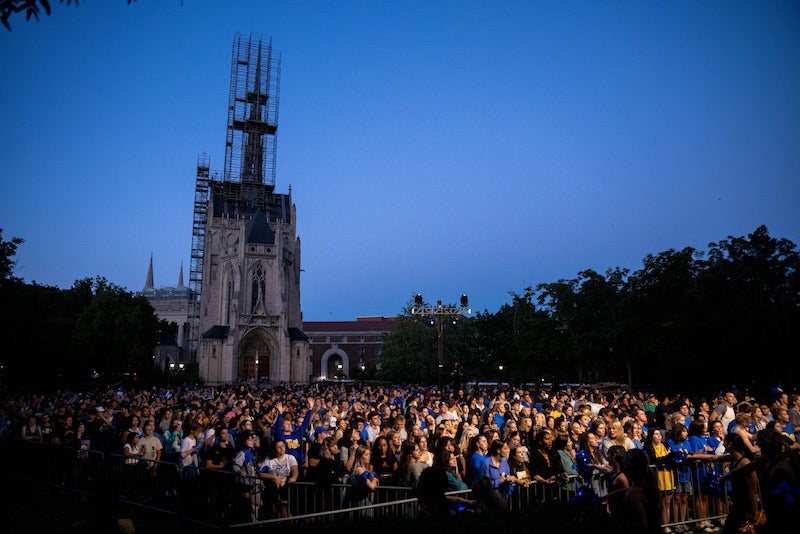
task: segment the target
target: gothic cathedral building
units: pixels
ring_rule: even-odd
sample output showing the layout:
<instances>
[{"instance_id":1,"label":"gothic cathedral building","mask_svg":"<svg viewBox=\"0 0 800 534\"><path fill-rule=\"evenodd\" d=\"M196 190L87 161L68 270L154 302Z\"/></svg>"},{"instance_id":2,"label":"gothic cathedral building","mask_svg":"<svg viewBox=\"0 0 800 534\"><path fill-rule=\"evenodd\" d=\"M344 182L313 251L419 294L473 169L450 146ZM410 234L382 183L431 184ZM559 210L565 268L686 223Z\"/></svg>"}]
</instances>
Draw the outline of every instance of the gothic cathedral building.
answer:
<instances>
[{"instance_id":1,"label":"gothic cathedral building","mask_svg":"<svg viewBox=\"0 0 800 534\"><path fill-rule=\"evenodd\" d=\"M276 382L308 382L311 371L308 340L303 332L300 304L301 243L296 233L296 207L292 201L291 187L286 194L275 192L275 173L280 62L279 53L273 52L271 40L252 34L247 39L237 34L234 39L224 171L221 175L210 172L208 157L202 154L198 159L192 241L192 263L190 271L190 287L195 294L190 315L190 359L196 364L200 378L209 384L235 383L253 379Z\"/></svg>"}]
</instances>

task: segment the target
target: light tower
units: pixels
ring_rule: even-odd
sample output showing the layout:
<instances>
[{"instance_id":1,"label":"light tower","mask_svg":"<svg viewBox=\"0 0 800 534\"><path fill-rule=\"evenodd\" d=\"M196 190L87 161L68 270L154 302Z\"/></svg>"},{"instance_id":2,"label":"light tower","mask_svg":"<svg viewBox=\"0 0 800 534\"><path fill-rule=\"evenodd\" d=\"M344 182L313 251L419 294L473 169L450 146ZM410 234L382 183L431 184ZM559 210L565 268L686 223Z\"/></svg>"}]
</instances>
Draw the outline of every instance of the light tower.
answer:
<instances>
[{"instance_id":1,"label":"light tower","mask_svg":"<svg viewBox=\"0 0 800 534\"><path fill-rule=\"evenodd\" d=\"M463 317L471 314L467 294L462 294L460 298L460 306L447 306L443 305L442 300L438 300L436 306L425 306L423 296L418 292L414 299L414 306L411 310L412 315L425 315L430 317L431 325L435 325L437 329L437 354L438 374L440 387L443 387L444 381L444 345L443 341L444 333L444 321L448 319L455 324L459 317Z\"/></svg>"}]
</instances>

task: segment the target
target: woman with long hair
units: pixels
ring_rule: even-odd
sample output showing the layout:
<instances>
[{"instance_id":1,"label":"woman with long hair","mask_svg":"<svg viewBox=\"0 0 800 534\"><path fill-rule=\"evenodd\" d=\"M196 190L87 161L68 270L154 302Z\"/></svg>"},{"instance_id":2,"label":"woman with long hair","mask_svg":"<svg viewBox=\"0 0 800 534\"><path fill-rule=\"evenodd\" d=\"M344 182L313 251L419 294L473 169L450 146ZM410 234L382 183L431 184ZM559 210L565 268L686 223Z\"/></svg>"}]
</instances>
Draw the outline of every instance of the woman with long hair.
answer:
<instances>
[{"instance_id":1,"label":"woman with long hair","mask_svg":"<svg viewBox=\"0 0 800 534\"><path fill-rule=\"evenodd\" d=\"M379 478L382 485L391 485L396 481L396 477L398 465L397 457L390 451L388 439L384 436L378 436L373 443L371 457L370 470L376 473Z\"/></svg>"},{"instance_id":2,"label":"woman with long hair","mask_svg":"<svg viewBox=\"0 0 800 534\"><path fill-rule=\"evenodd\" d=\"M353 452L353 467L348 478L348 488L346 494L346 501L351 507L371 504L373 492L377 489L380 483L378 478L374 472L370 469L371 461L371 451L369 447L358 445Z\"/></svg>"},{"instance_id":3,"label":"woman with long hair","mask_svg":"<svg viewBox=\"0 0 800 534\"><path fill-rule=\"evenodd\" d=\"M579 447L580 455L576 454L576 458L578 465L578 470L584 483L593 489L598 496L604 496L607 492L606 486L602 483L601 470L608 463L600 448L598 438L594 431L590 429L581 434L579 438Z\"/></svg>"},{"instance_id":4,"label":"woman with long hair","mask_svg":"<svg viewBox=\"0 0 800 534\"><path fill-rule=\"evenodd\" d=\"M508 460L511 471L517 479L519 485L527 487L532 483L532 474L529 465L527 447L523 446L519 446L514 448L510 449L509 458Z\"/></svg>"},{"instance_id":5,"label":"woman with long hair","mask_svg":"<svg viewBox=\"0 0 800 534\"><path fill-rule=\"evenodd\" d=\"M433 466L434 457L433 453L428 448L429 441L427 437L423 435L417 438L417 443L420 449L420 453L419 460L424 463L429 467Z\"/></svg>"},{"instance_id":6,"label":"woman with long hair","mask_svg":"<svg viewBox=\"0 0 800 534\"><path fill-rule=\"evenodd\" d=\"M447 491L457 491L469 489L467 485L463 480L458 471L457 458L454 452L447 449L442 449L435 457L433 467L443 470L446 474L448 483L447 487Z\"/></svg>"},{"instance_id":7,"label":"woman with long hair","mask_svg":"<svg viewBox=\"0 0 800 534\"><path fill-rule=\"evenodd\" d=\"M669 465L671 450L664 440L663 430L659 428L650 428L644 443L643 449L647 455L650 463L656 467L657 487L660 495L661 505L660 509L661 517L661 523L665 525L670 522L670 511L674 517L678 517L677 503L672 500L675 490L675 474ZM672 530L668 527L663 527L664 534L670 534Z\"/></svg>"},{"instance_id":8,"label":"woman with long hair","mask_svg":"<svg viewBox=\"0 0 800 534\"><path fill-rule=\"evenodd\" d=\"M401 452L398 464L397 473L397 481L400 485L414 487L421 474L422 470L428 467L425 463L419 461L420 449L418 444L414 440L406 439L401 446Z\"/></svg>"}]
</instances>

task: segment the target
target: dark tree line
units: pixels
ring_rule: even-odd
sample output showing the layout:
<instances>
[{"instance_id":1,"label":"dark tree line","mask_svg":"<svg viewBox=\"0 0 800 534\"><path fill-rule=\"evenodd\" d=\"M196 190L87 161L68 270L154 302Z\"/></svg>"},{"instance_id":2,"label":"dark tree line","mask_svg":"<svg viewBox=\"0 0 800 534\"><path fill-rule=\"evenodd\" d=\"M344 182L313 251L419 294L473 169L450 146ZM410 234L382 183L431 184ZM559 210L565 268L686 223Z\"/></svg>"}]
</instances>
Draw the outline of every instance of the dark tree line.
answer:
<instances>
[{"instance_id":1,"label":"dark tree line","mask_svg":"<svg viewBox=\"0 0 800 534\"><path fill-rule=\"evenodd\" d=\"M4 387L47 387L90 383L94 378L108 382L124 376L145 379L151 377L153 351L157 343L170 333L172 326L158 318L147 300L113 284L101 277L78 280L69 290L27 282L13 276L15 250L23 241L17 237L4 242L0 228L0 334L4 348L0 356L0 381Z\"/></svg>"},{"instance_id":2,"label":"dark tree line","mask_svg":"<svg viewBox=\"0 0 800 534\"><path fill-rule=\"evenodd\" d=\"M445 360L449 368L457 361L468 381L509 381L513 383L568 382L621 382L644 388L707 392L709 387L735 386L756 388L771 385L796 385L799 370L800 312L800 258L795 242L771 237L763 225L745 237L732 237L710 244L705 252L690 247L646 255L639 270L612 268L603 275L592 270L580 271L575 278L529 286L494 313L485 311L444 330ZM399 317L396 330L386 338L378 377L390 380L401 375L420 382L436 382L436 329L428 326L428 318L410 315L411 301Z\"/></svg>"}]
</instances>

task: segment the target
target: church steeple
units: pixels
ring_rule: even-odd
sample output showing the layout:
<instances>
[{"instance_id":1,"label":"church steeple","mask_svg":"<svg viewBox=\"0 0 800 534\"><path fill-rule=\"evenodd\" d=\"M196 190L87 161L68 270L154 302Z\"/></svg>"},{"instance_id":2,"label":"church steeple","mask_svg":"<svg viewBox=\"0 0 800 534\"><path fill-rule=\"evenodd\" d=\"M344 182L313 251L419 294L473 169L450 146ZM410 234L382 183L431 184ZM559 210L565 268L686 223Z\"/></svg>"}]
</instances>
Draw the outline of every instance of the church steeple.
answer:
<instances>
[{"instance_id":1,"label":"church steeple","mask_svg":"<svg viewBox=\"0 0 800 534\"><path fill-rule=\"evenodd\" d=\"M153 258L151 254L147 276L145 284L144 291L150 290L154 290L153 269Z\"/></svg>"},{"instance_id":2,"label":"church steeple","mask_svg":"<svg viewBox=\"0 0 800 534\"><path fill-rule=\"evenodd\" d=\"M177 288L180 289L184 288L183 267L182 261L181 263L178 280Z\"/></svg>"}]
</instances>

